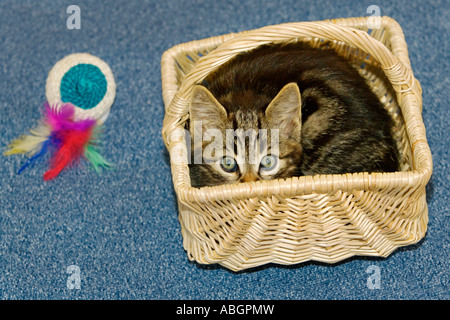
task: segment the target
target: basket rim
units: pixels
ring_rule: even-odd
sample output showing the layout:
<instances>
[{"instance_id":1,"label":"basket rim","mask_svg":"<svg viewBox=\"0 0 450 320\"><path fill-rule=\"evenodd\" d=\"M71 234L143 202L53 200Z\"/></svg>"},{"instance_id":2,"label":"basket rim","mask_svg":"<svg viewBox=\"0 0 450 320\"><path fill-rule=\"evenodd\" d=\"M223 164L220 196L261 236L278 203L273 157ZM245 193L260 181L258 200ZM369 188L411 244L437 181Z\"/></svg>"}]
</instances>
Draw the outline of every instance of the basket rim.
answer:
<instances>
[{"instance_id":1,"label":"basket rim","mask_svg":"<svg viewBox=\"0 0 450 320\"><path fill-rule=\"evenodd\" d=\"M431 154L425 134L425 130L421 114L422 103L420 83L414 78L402 29L394 19L385 16L381 19L383 27L391 39L391 51L382 43L361 29L367 27L369 17L355 18L347 18L307 22L294 22L275 25L238 33L233 33L179 44L164 52L161 63L162 67L163 97L166 110L162 131L163 139L171 155L171 167L175 191L182 202L203 202L271 196L276 194L287 196L303 195L313 193L327 193L338 190L344 191L408 187L418 187L426 185L432 173L432 165ZM202 77L192 73L195 68L206 74L210 73L211 57L230 57L229 48L236 44L246 45L248 41L256 43L260 40L264 43L265 39L257 37L266 32L273 32L274 27L289 31L299 27L317 28L317 31L335 40L333 34L329 34L331 28L337 28L351 44L363 38L363 43L358 47L366 52L367 42L374 45L376 49L370 48L374 56L383 58L382 68L389 78L389 72L400 72L408 81L391 82L397 94L402 100L401 106L410 140L415 168L411 171L384 173L357 173L305 176L277 180L249 182L198 188L191 187L189 173L185 174L187 164L182 165L173 163L172 151L174 145L184 144L184 139L170 142L168 138L187 118L189 114L174 110L176 104L186 105L193 84L197 84ZM180 87L176 85L174 67L176 55L188 51L188 48L207 46L216 48L201 58L184 79ZM215 63L215 68L222 63Z\"/></svg>"}]
</instances>

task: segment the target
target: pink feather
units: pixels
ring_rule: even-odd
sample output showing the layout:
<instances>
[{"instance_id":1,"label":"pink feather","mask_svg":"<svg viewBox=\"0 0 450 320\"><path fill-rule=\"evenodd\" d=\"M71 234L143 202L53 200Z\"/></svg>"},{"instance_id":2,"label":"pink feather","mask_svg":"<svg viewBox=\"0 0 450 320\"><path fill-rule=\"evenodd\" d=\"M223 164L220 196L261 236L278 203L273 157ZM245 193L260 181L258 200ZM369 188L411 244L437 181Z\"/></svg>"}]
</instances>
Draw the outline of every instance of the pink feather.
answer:
<instances>
[{"instance_id":1,"label":"pink feather","mask_svg":"<svg viewBox=\"0 0 450 320\"><path fill-rule=\"evenodd\" d=\"M44 175L44 180L49 180L55 178L64 168L78 160L84 153L85 148L91 139L93 129L96 124L96 120L92 119L86 119L75 121L74 118L75 110L73 105L69 103L63 104L58 108L45 103L45 122L51 129L51 139L53 143L58 148L54 153L51 159L51 167Z\"/></svg>"},{"instance_id":2,"label":"pink feather","mask_svg":"<svg viewBox=\"0 0 450 320\"><path fill-rule=\"evenodd\" d=\"M82 130L82 131L91 129L96 123L96 120L92 119L87 119L75 121L74 117L75 113L75 108L72 104L68 103L62 104L59 108L56 106L51 106L47 101L44 106L45 116L45 121L50 127L52 131L67 130Z\"/></svg>"}]
</instances>

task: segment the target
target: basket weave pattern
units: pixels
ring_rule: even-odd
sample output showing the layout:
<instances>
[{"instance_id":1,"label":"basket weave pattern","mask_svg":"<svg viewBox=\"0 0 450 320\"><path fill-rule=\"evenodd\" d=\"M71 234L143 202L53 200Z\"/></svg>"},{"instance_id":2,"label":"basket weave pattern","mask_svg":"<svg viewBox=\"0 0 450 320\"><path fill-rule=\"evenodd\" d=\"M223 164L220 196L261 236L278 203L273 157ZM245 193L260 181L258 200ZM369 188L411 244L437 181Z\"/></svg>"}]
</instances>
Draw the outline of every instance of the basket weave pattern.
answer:
<instances>
[{"instance_id":1,"label":"basket weave pattern","mask_svg":"<svg viewBox=\"0 0 450 320\"><path fill-rule=\"evenodd\" d=\"M425 187L432 173L432 160L421 115L422 105L421 88L412 71L402 30L396 22L388 17L381 17L381 28L368 32L368 18L355 18L283 24L181 44L166 51L162 58L162 81L165 112L162 135L170 154L173 182L178 201L179 217L184 245L190 259L205 264L218 263L235 271L270 263L295 264L311 260L332 263L357 255L386 257L399 247L415 243L425 236L428 220ZM238 54L268 43L306 41L317 47L330 47L340 54L348 58L366 79L394 120L395 126L393 133L402 156L401 171L392 173L362 173L295 177L290 179L196 188L191 187L187 162L187 149L184 133L185 122L189 119L188 109L192 88L218 67Z\"/></svg>"}]
</instances>

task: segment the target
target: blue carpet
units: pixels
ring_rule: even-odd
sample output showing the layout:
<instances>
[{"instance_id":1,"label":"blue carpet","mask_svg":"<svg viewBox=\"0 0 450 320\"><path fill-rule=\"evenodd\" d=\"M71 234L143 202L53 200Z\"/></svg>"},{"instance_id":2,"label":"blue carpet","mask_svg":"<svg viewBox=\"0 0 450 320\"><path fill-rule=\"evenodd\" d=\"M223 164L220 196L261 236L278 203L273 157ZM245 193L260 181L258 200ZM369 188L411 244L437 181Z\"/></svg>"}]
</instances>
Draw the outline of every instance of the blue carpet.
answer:
<instances>
[{"instance_id":1,"label":"blue carpet","mask_svg":"<svg viewBox=\"0 0 450 320\"><path fill-rule=\"evenodd\" d=\"M99 176L82 166L64 172L54 181L45 184L41 177L47 165L42 161L19 175L15 173L24 160L20 156L0 157L0 299L449 299L449 267L449 120L449 1L367 1L243 0L221 1L143 1L133 0L101 1L7 0L0 3L0 146L6 146L8 142L35 125L45 98L45 81L52 66L63 57L74 52L89 52L105 60L113 71L117 84L116 100L105 127L105 157L117 167ZM267 266L235 274L219 266L202 266L189 261L183 248L168 160L160 133L164 109L161 93L160 58L164 51L178 43L285 22L321 20L331 18L365 16L367 7L377 3L382 13L396 19L404 30L414 73L423 86L423 114L434 163L434 173L428 186L429 224L427 236L416 245L400 249L387 258L353 258L335 265L308 263L291 267ZM81 10L81 30L68 30L66 8L77 3ZM67 267L77 265L81 281L79 289L69 289ZM369 266L379 267L381 287L371 290L367 284Z\"/></svg>"}]
</instances>

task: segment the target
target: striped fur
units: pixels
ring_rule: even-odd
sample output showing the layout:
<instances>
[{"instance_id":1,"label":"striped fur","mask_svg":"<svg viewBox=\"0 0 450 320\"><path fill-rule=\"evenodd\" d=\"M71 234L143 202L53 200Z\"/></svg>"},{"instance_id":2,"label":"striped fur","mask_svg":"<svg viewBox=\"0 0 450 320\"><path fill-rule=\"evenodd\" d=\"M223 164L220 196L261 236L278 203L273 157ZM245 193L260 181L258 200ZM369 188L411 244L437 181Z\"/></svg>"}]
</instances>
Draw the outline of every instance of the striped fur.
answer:
<instances>
[{"instance_id":1,"label":"striped fur","mask_svg":"<svg viewBox=\"0 0 450 320\"><path fill-rule=\"evenodd\" d=\"M302 175L350 173L355 172L390 172L398 170L398 154L391 133L392 121L381 104L360 75L347 61L330 51L312 48L305 44L292 44L263 46L251 52L242 54L221 67L207 78L202 86L197 86L194 90L190 108L190 122L189 129L194 142L195 134L192 124L196 121L202 122L202 133L211 128L221 132L224 138L220 142L223 147L223 153L228 152L240 162L236 172L225 172L220 165L220 153L208 163L191 163L190 168L192 185L197 187L227 183L283 178ZM250 164L249 156L257 154L256 159L263 157L262 149L271 145L271 131L278 128L278 170L265 174L260 170L259 163ZM261 129L267 130L267 140L257 134L252 137L246 136L239 154L236 144L239 139L239 132L257 131ZM226 130L235 129L234 147L226 146ZM211 142L203 140L201 146L192 144L192 148L207 148ZM270 154L270 148L264 154Z\"/></svg>"}]
</instances>

